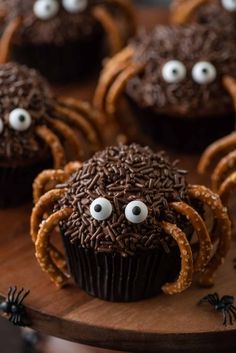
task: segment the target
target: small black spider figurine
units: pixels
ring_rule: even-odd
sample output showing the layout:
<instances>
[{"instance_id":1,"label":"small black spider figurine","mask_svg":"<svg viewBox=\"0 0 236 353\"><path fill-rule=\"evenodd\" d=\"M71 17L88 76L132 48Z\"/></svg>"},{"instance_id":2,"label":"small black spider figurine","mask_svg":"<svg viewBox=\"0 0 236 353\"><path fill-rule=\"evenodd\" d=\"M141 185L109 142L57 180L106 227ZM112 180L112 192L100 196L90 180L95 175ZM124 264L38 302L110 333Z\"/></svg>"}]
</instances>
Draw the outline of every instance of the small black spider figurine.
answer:
<instances>
[{"instance_id":1,"label":"small black spider figurine","mask_svg":"<svg viewBox=\"0 0 236 353\"><path fill-rule=\"evenodd\" d=\"M227 326L227 324L233 325L233 321L236 321L236 307L232 304L234 304L234 297L232 296L225 295L220 299L218 293L213 293L215 294L210 294L202 298L199 303L200 304L207 302L214 306L215 310L223 313L223 325Z\"/></svg>"},{"instance_id":2,"label":"small black spider figurine","mask_svg":"<svg viewBox=\"0 0 236 353\"><path fill-rule=\"evenodd\" d=\"M9 321L13 323L14 325L19 326L26 326L26 324L24 320L25 316L25 308L23 304L22 304L24 300L28 295L31 291L25 291L23 287L20 291L17 291L17 287L15 286L14 288L10 287L8 292L7 299L4 301L0 303L0 308L3 312L9 316Z\"/></svg>"}]
</instances>

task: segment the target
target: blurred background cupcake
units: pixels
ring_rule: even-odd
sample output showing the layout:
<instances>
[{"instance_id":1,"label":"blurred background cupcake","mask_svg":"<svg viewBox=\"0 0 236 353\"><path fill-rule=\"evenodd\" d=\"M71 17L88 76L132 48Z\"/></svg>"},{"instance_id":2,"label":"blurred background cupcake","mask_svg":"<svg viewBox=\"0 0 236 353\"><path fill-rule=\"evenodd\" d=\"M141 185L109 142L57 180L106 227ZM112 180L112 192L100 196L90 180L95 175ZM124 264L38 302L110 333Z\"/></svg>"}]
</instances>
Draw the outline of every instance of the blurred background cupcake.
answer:
<instances>
[{"instance_id":1,"label":"blurred background cupcake","mask_svg":"<svg viewBox=\"0 0 236 353\"><path fill-rule=\"evenodd\" d=\"M67 82L77 80L98 68L102 58L106 55L112 54L121 49L135 29L133 10L128 0L124 2L116 1L103 2L90 0L11 0L1 2L1 10L2 24L1 29L3 34L13 26L16 18L22 19L14 29L15 35L12 44L12 59L31 67L37 68L42 74L52 81Z\"/></svg>"}]
</instances>

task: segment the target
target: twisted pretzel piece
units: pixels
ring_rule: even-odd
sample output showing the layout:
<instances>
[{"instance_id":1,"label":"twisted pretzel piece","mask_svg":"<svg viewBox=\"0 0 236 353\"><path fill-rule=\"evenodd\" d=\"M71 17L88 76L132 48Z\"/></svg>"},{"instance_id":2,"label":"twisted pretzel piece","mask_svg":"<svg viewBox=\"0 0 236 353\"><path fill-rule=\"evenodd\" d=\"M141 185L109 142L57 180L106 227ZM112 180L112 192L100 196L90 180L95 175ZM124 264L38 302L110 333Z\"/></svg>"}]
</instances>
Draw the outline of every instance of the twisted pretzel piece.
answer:
<instances>
[{"instance_id":1,"label":"twisted pretzel piece","mask_svg":"<svg viewBox=\"0 0 236 353\"><path fill-rule=\"evenodd\" d=\"M193 260L191 248L187 239L183 231L173 224L166 222L161 222L161 226L165 233L171 236L177 243L180 251L181 259L181 270L178 279L173 283L168 283L163 286L162 289L165 294L171 295L182 292L190 286L192 282L193 270Z\"/></svg>"},{"instance_id":2,"label":"twisted pretzel piece","mask_svg":"<svg viewBox=\"0 0 236 353\"><path fill-rule=\"evenodd\" d=\"M236 185L236 172L234 172L222 183L219 190L219 194L224 205L226 205L228 204L231 192L235 189Z\"/></svg>"},{"instance_id":3,"label":"twisted pretzel piece","mask_svg":"<svg viewBox=\"0 0 236 353\"><path fill-rule=\"evenodd\" d=\"M194 265L194 272L199 272L197 271L203 272L210 259L212 248L213 248L210 236L203 220L199 214L190 206L183 202L175 202L170 204L171 207L179 213L185 216L192 223L193 227L196 232L198 238L199 244L199 251L196 258Z\"/></svg>"},{"instance_id":4,"label":"twisted pretzel piece","mask_svg":"<svg viewBox=\"0 0 236 353\"><path fill-rule=\"evenodd\" d=\"M42 224L39 231L35 245L36 249L36 256L39 263L43 271L44 271L48 274L50 278L55 284L59 288L66 284L68 278L67 273L62 270L52 261L51 254L51 248L49 238L50 240L50 234L59 223L59 222L64 220L68 218L72 213L72 209L66 208L50 215Z\"/></svg>"},{"instance_id":5,"label":"twisted pretzel piece","mask_svg":"<svg viewBox=\"0 0 236 353\"><path fill-rule=\"evenodd\" d=\"M175 5L173 6L173 10L171 16L171 21L172 23L182 25L187 23L195 11L200 7L205 4L209 3L209 0L181 0L177 0Z\"/></svg>"},{"instance_id":6,"label":"twisted pretzel piece","mask_svg":"<svg viewBox=\"0 0 236 353\"><path fill-rule=\"evenodd\" d=\"M105 103L106 95L110 87L119 74L131 64L131 59L133 58L134 52L133 48L127 47L107 62L101 74L95 93L93 103L95 107L101 111L106 111L105 107Z\"/></svg>"},{"instance_id":7,"label":"twisted pretzel piece","mask_svg":"<svg viewBox=\"0 0 236 353\"><path fill-rule=\"evenodd\" d=\"M223 206L219 196L207 188L203 186L195 185L190 185L188 189L189 196L194 199L198 199L209 207L214 217L216 223L214 229L219 240L217 248L211 260L207 266L205 271L200 277L200 284L204 287L210 287L214 284L213 277L215 273L219 266L223 263L226 256L228 252L230 246L231 236L231 223L228 214L227 209Z\"/></svg>"},{"instance_id":8,"label":"twisted pretzel piece","mask_svg":"<svg viewBox=\"0 0 236 353\"><path fill-rule=\"evenodd\" d=\"M23 20L21 17L16 17L10 22L9 23L5 29L1 37L0 44L0 64L3 64L7 62L9 58L11 49L12 41L16 33L22 24Z\"/></svg>"}]
</instances>

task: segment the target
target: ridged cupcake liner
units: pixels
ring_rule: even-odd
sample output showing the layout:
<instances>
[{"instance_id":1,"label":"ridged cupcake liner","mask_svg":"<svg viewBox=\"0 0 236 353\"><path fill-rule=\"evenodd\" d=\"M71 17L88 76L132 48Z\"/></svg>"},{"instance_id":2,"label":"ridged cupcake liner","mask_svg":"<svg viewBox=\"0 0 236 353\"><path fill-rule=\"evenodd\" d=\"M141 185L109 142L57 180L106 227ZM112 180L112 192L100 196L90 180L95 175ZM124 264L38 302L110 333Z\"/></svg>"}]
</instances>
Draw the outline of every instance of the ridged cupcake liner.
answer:
<instances>
[{"instance_id":1,"label":"ridged cupcake liner","mask_svg":"<svg viewBox=\"0 0 236 353\"><path fill-rule=\"evenodd\" d=\"M101 299L116 302L127 302L140 300L154 296L161 292L161 287L167 282L175 280L180 270L180 254L177 246L172 247L168 254L161 249L143 251L132 256L123 257L118 253L100 253L96 252L92 249L86 249L81 247L78 242L72 244L67 236L64 235L62 230L62 236L65 248L69 270L72 277L77 285L91 295Z\"/></svg>"},{"instance_id":2,"label":"ridged cupcake liner","mask_svg":"<svg viewBox=\"0 0 236 353\"><path fill-rule=\"evenodd\" d=\"M25 165L10 167L12 166L0 166L0 208L4 208L15 207L19 205L25 201L30 200L32 196L32 185L35 178L42 170L47 169L52 165L51 160L41 161L41 162L30 165Z\"/></svg>"},{"instance_id":3,"label":"ridged cupcake liner","mask_svg":"<svg viewBox=\"0 0 236 353\"><path fill-rule=\"evenodd\" d=\"M143 132L152 138L154 142L162 143L166 145L181 151L194 152L198 152L202 151L213 142L222 137L228 134L234 130L235 118L234 113L226 115L217 116L217 111L214 117L193 118L187 117L182 118L176 117L172 117L161 114L157 114L148 109L142 109L132 100L128 96L128 101L133 112Z\"/></svg>"},{"instance_id":4,"label":"ridged cupcake liner","mask_svg":"<svg viewBox=\"0 0 236 353\"><path fill-rule=\"evenodd\" d=\"M51 44L47 45L32 45L14 44L12 51L12 59L20 63L36 69L44 76L48 78L51 81L57 83L64 83L78 80L83 78L87 75L99 68L99 64L101 63L104 37L103 33L100 29L95 32L89 37L87 37L76 42L69 42L59 46Z\"/></svg>"}]
</instances>

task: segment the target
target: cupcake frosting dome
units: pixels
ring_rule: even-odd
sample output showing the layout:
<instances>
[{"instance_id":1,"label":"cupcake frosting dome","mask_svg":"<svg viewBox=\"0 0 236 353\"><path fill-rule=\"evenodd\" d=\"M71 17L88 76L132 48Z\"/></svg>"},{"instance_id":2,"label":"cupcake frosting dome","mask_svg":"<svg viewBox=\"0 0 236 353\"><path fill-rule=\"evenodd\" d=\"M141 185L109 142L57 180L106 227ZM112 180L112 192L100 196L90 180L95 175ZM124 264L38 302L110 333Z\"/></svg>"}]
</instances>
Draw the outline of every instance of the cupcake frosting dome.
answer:
<instances>
[{"instance_id":1,"label":"cupcake frosting dome","mask_svg":"<svg viewBox=\"0 0 236 353\"><path fill-rule=\"evenodd\" d=\"M144 71L128 81L126 92L142 107L145 108L150 107L153 111L175 115L185 115L197 117L215 115L215 112L222 114L229 111L232 104L232 100L230 96L223 86L222 82L222 78L225 74L236 78L236 69L235 65L236 55L235 45L232 41L220 39L218 34L205 27L191 24L188 28L176 27L158 26L149 34L143 33L136 39L131 44L135 54L134 60L139 63L145 63Z\"/></svg>"},{"instance_id":2,"label":"cupcake frosting dome","mask_svg":"<svg viewBox=\"0 0 236 353\"><path fill-rule=\"evenodd\" d=\"M178 222L174 213L168 206L169 202L177 201L181 199L187 201L185 171L180 170L161 153L154 153L148 148L135 145L128 146L110 147L102 152L98 152L94 157L84 164L82 168L72 176L68 184L68 191L59 205L73 208L73 212L69 219L64 223L65 235L69 237L72 243L78 239L84 248L93 248L98 251L111 252L115 251L124 255L133 254L140 249L151 249L162 246L168 251L168 238L164 235L158 222L160 219L174 222ZM105 212L104 219L99 221L99 212ZM111 212L107 208L106 200L108 202Z\"/></svg>"}]
</instances>

